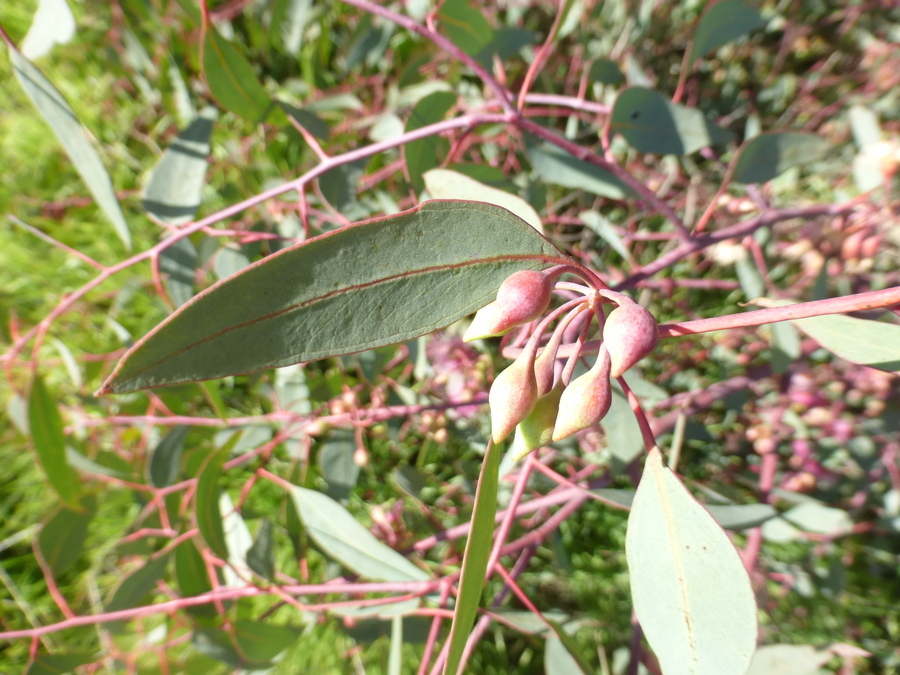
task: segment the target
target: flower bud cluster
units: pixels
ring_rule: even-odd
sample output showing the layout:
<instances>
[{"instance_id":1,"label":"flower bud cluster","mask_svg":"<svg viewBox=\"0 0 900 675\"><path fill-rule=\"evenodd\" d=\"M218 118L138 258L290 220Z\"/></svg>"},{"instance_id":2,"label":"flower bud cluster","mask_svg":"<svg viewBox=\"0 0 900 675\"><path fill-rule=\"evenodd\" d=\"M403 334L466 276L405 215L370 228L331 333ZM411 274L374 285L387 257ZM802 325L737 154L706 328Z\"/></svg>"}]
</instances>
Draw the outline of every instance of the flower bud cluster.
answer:
<instances>
[{"instance_id":1,"label":"flower bud cluster","mask_svg":"<svg viewBox=\"0 0 900 675\"><path fill-rule=\"evenodd\" d=\"M493 442L500 443L515 430L514 455L518 458L552 441L558 441L598 424L609 411L612 399L611 378L618 377L652 352L658 341L657 322L649 311L626 296L608 291L601 291L566 304L575 307L559 324L539 355L538 346L544 327L567 307L559 308L540 324L516 360L495 379L489 394ZM550 277L540 272L525 271L513 274L502 285L494 302L479 311L466 334L466 340L502 334L517 326L537 319L549 306L552 285ZM559 348L565 331L572 318L588 308L598 313L601 295L617 304L603 324L603 339L597 359L588 372L569 382L571 370L580 353L587 324L583 325L582 336L562 378L557 378L554 371Z\"/></svg>"}]
</instances>

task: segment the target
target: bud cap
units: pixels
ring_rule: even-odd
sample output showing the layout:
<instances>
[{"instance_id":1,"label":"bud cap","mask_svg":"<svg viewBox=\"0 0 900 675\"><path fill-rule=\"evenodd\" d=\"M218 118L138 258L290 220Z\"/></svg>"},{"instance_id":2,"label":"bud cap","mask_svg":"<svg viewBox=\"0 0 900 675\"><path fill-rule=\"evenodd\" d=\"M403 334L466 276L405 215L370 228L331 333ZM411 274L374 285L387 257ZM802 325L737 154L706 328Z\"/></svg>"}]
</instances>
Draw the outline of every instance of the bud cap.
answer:
<instances>
[{"instance_id":1,"label":"bud cap","mask_svg":"<svg viewBox=\"0 0 900 675\"><path fill-rule=\"evenodd\" d=\"M588 372L572 381L563 391L559 404L559 410L552 436L552 441L559 441L579 431L586 429L599 423L610 409L612 398L610 383L610 375L611 359L607 351L601 347L601 351L595 364Z\"/></svg>"},{"instance_id":2,"label":"bud cap","mask_svg":"<svg viewBox=\"0 0 900 675\"><path fill-rule=\"evenodd\" d=\"M491 387L489 394L493 442L498 443L505 439L523 419L531 413L538 399L536 382L534 372L534 352L527 349L505 370L498 375Z\"/></svg>"},{"instance_id":3,"label":"bud cap","mask_svg":"<svg viewBox=\"0 0 900 675\"><path fill-rule=\"evenodd\" d=\"M652 352L658 341L658 330L656 320L648 310L633 302L622 304L610 313L605 322L603 332L603 343L611 357L611 377L618 377Z\"/></svg>"}]
</instances>

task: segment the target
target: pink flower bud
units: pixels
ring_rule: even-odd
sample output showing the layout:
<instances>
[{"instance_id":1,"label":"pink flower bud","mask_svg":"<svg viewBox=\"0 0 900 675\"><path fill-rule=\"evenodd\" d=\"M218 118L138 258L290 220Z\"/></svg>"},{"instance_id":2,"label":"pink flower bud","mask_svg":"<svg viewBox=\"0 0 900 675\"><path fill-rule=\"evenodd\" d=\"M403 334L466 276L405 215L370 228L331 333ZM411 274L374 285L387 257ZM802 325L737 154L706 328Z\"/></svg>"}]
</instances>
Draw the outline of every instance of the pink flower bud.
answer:
<instances>
[{"instance_id":1,"label":"pink flower bud","mask_svg":"<svg viewBox=\"0 0 900 675\"><path fill-rule=\"evenodd\" d=\"M560 399L563 392L563 387L561 381L545 395L540 397L531 413L517 426L513 444L513 455L516 462L530 452L551 442L554 428L559 408Z\"/></svg>"},{"instance_id":2,"label":"pink flower bud","mask_svg":"<svg viewBox=\"0 0 900 675\"><path fill-rule=\"evenodd\" d=\"M534 370L534 350L524 350L508 368L498 375L491 387L489 397L492 427L492 437L495 443L501 442L524 419L530 414L538 398Z\"/></svg>"},{"instance_id":3,"label":"pink flower bud","mask_svg":"<svg viewBox=\"0 0 900 675\"><path fill-rule=\"evenodd\" d=\"M597 361L588 372L572 381L563 391L559 404L559 410L552 436L552 441L559 441L579 431L586 429L599 423L610 409L612 397L610 382L611 357L602 346Z\"/></svg>"},{"instance_id":4,"label":"pink flower bud","mask_svg":"<svg viewBox=\"0 0 900 675\"><path fill-rule=\"evenodd\" d=\"M464 337L465 342L486 337L501 335L515 327L538 318L547 308L551 300L552 282L544 273L528 270L524 270L512 274L501 284L495 301L478 311Z\"/></svg>"},{"instance_id":5,"label":"pink flower bud","mask_svg":"<svg viewBox=\"0 0 900 675\"><path fill-rule=\"evenodd\" d=\"M603 342L611 358L611 377L618 377L653 351L658 341L658 333L657 322L650 312L636 303L631 302L622 304L610 313L606 320L603 331Z\"/></svg>"}]
</instances>

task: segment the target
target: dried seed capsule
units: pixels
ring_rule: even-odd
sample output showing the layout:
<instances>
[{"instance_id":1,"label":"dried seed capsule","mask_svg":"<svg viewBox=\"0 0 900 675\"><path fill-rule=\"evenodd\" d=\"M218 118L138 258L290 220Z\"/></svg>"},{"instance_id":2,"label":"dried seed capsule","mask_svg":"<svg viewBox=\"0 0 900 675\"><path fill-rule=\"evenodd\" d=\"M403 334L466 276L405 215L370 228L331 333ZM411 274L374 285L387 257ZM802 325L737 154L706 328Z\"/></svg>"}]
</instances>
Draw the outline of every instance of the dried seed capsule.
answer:
<instances>
[{"instance_id":1,"label":"dried seed capsule","mask_svg":"<svg viewBox=\"0 0 900 675\"><path fill-rule=\"evenodd\" d=\"M486 337L501 335L517 326L537 318L547 309L551 298L552 282L544 273L528 270L523 270L513 274L502 283L498 291L496 300L478 311L464 337L465 342Z\"/></svg>"},{"instance_id":2,"label":"dried seed capsule","mask_svg":"<svg viewBox=\"0 0 900 675\"><path fill-rule=\"evenodd\" d=\"M516 426L516 432L513 443L513 455L515 460L519 460L530 452L551 442L563 388L562 383L558 382L546 395L540 397L531 413Z\"/></svg>"},{"instance_id":3,"label":"dried seed capsule","mask_svg":"<svg viewBox=\"0 0 900 675\"><path fill-rule=\"evenodd\" d=\"M611 377L618 377L653 351L658 341L658 333L657 322L650 312L643 307L633 302L625 302L610 313L605 322L603 332L603 342L611 358Z\"/></svg>"},{"instance_id":4,"label":"dried seed capsule","mask_svg":"<svg viewBox=\"0 0 900 675\"><path fill-rule=\"evenodd\" d=\"M552 436L552 441L559 441L577 432L593 426L602 420L609 410L612 398L610 383L611 357L602 346L597 361L588 372L572 381L563 391L559 403L559 410Z\"/></svg>"},{"instance_id":5,"label":"dried seed capsule","mask_svg":"<svg viewBox=\"0 0 900 675\"><path fill-rule=\"evenodd\" d=\"M524 419L530 414L537 400L537 387L534 372L534 350L526 349L508 368L498 375L490 389L489 395L492 429L492 437L495 443L501 442Z\"/></svg>"}]
</instances>

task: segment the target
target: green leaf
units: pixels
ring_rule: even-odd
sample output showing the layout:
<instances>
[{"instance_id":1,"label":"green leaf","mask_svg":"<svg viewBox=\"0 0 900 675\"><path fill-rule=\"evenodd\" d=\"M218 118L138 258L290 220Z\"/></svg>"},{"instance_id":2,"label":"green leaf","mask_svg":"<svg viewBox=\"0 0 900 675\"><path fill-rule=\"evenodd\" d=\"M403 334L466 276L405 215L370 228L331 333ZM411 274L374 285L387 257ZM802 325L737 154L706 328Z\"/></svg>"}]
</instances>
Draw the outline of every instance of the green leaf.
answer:
<instances>
[{"instance_id":1,"label":"green leaf","mask_svg":"<svg viewBox=\"0 0 900 675\"><path fill-rule=\"evenodd\" d=\"M749 669L745 675L815 675L820 672L820 668L829 662L833 657L832 652L826 648L817 648L811 645L775 644L760 647L755 653Z\"/></svg>"},{"instance_id":2,"label":"green leaf","mask_svg":"<svg viewBox=\"0 0 900 675\"><path fill-rule=\"evenodd\" d=\"M606 445L613 457L624 465L631 463L644 450L644 441L640 428L629 403L617 384L613 384L613 389L610 409L601 424L606 434Z\"/></svg>"},{"instance_id":3,"label":"green leaf","mask_svg":"<svg viewBox=\"0 0 900 675\"><path fill-rule=\"evenodd\" d=\"M272 6L272 16L270 28L270 37L274 43L282 42L286 54L297 54L301 47L304 29L309 19L312 7L312 0L275 0Z\"/></svg>"},{"instance_id":4,"label":"green leaf","mask_svg":"<svg viewBox=\"0 0 900 675\"><path fill-rule=\"evenodd\" d=\"M598 82L602 84L616 86L625 83L625 78L619 67L615 62L608 59L599 59L592 63L589 72L589 78L594 82Z\"/></svg>"},{"instance_id":5,"label":"green leaf","mask_svg":"<svg viewBox=\"0 0 900 675\"><path fill-rule=\"evenodd\" d=\"M402 675L402 658L403 636L403 616L396 616L391 619L391 628L390 647L387 671L389 675Z\"/></svg>"},{"instance_id":6,"label":"green leaf","mask_svg":"<svg viewBox=\"0 0 900 675\"><path fill-rule=\"evenodd\" d=\"M77 116L58 91L32 63L13 47L8 47L15 75L26 93L59 140L82 179L127 249L131 248L130 233L118 201L110 178L98 154L88 138L87 132L78 121Z\"/></svg>"},{"instance_id":7,"label":"green leaf","mask_svg":"<svg viewBox=\"0 0 900 675\"><path fill-rule=\"evenodd\" d=\"M711 145L727 143L733 139L733 134L710 121L701 111L674 103L653 89L641 87L630 87L619 94L613 107L610 130L622 134L628 143L640 152L662 154L686 155Z\"/></svg>"},{"instance_id":8,"label":"green leaf","mask_svg":"<svg viewBox=\"0 0 900 675\"><path fill-rule=\"evenodd\" d=\"M499 467L502 454L498 445L490 442L484 458L476 492L470 532L465 547L457 600L450 632L448 655L444 669L445 675L456 675L461 668L462 655L471 629L474 623L484 587L487 568L491 550L496 512L499 478Z\"/></svg>"},{"instance_id":9,"label":"green leaf","mask_svg":"<svg viewBox=\"0 0 900 675\"><path fill-rule=\"evenodd\" d=\"M180 307L192 298L194 294L195 275L198 259L198 253L190 239L185 237L173 243L161 252L159 258L159 268L164 275L164 282L170 298L175 305Z\"/></svg>"},{"instance_id":10,"label":"green leaf","mask_svg":"<svg viewBox=\"0 0 900 675\"><path fill-rule=\"evenodd\" d=\"M229 447L239 434L235 434L229 443L211 454L198 474L198 479L195 497L195 513L198 527L201 535L208 546L215 554L224 560L228 559L228 548L226 542L222 516L219 505L220 490L218 484L222 471L222 467L229 453Z\"/></svg>"},{"instance_id":11,"label":"green leaf","mask_svg":"<svg viewBox=\"0 0 900 675\"><path fill-rule=\"evenodd\" d=\"M46 389L41 378L36 373L32 382L28 405L28 417L31 439L43 469L52 487L63 501L74 510L80 510L79 497L81 487L77 473L69 464L66 458L66 451L62 420L55 400Z\"/></svg>"},{"instance_id":12,"label":"green leaf","mask_svg":"<svg viewBox=\"0 0 900 675\"><path fill-rule=\"evenodd\" d=\"M812 502L796 505L783 514L784 519L804 531L826 535L835 535L846 534L852 530L853 522L848 513L843 510Z\"/></svg>"},{"instance_id":13,"label":"green leaf","mask_svg":"<svg viewBox=\"0 0 900 675\"><path fill-rule=\"evenodd\" d=\"M191 597L202 595L212 590L212 586L202 556L192 538L183 542L174 549L175 567L175 577L182 596ZM199 616L215 616L217 611L211 603L204 605L197 605L187 608L190 613Z\"/></svg>"},{"instance_id":14,"label":"green leaf","mask_svg":"<svg viewBox=\"0 0 900 675\"><path fill-rule=\"evenodd\" d=\"M723 528L731 530L740 530L758 526L778 515L774 507L768 504L746 504L742 505L706 505L706 509Z\"/></svg>"},{"instance_id":15,"label":"green leaf","mask_svg":"<svg viewBox=\"0 0 900 675\"><path fill-rule=\"evenodd\" d=\"M790 168L821 159L831 151L831 145L823 139L811 134L792 133L771 133L758 135L745 142L738 151L732 177L733 181L740 183L762 183L771 180Z\"/></svg>"},{"instance_id":16,"label":"green leaf","mask_svg":"<svg viewBox=\"0 0 900 675\"><path fill-rule=\"evenodd\" d=\"M265 518L261 522L256 538L247 553L247 565L256 573L270 581L274 581L275 572L274 547L272 524L269 519Z\"/></svg>"},{"instance_id":17,"label":"green leaf","mask_svg":"<svg viewBox=\"0 0 900 675\"><path fill-rule=\"evenodd\" d=\"M436 167L439 161L438 152L442 144L446 146L446 141L440 137L432 136L407 143L404 148L407 168L412 186L417 193L421 192L424 186L423 174L427 171ZM413 131L442 120L446 113L455 105L457 98L455 92L437 91L421 99L414 108L406 125L406 132Z\"/></svg>"},{"instance_id":18,"label":"green leaf","mask_svg":"<svg viewBox=\"0 0 900 675\"><path fill-rule=\"evenodd\" d=\"M277 367L403 342L445 326L491 302L504 279L519 269L539 269L567 260L529 225L503 208L475 202L433 201L401 214L349 226L278 252L202 292L133 346L101 389L101 393L122 392Z\"/></svg>"},{"instance_id":19,"label":"green leaf","mask_svg":"<svg viewBox=\"0 0 900 675\"><path fill-rule=\"evenodd\" d=\"M608 244L616 252L625 260L629 261L633 260L630 252L622 239L610 221L596 211L585 211L578 214L583 223Z\"/></svg>"},{"instance_id":20,"label":"green leaf","mask_svg":"<svg viewBox=\"0 0 900 675\"><path fill-rule=\"evenodd\" d=\"M92 663L97 659L94 655L87 653L57 653L55 654L39 654L25 672L25 675L61 675L74 672L79 666Z\"/></svg>"},{"instance_id":21,"label":"green leaf","mask_svg":"<svg viewBox=\"0 0 900 675\"><path fill-rule=\"evenodd\" d=\"M177 425L170 430L161 440L152 451L149 464L149 471L150 481L153 486L159 488L166 487L174 483L179 473L181 458L184 446L184 442L190 427L185 425Z\"/></svg>"},{"instance_id":22,"label":"green leaf","mask_svg":"<svg viewBox=\"0 0 900 675\"><path fill-rule=\"evenodd\" d=\"M199 207L208 164L207 160L210 150L209 137L218 114L215 108L207 107L176 137L152 171L143 195L143 208L151 218L168 225L179 225L192 221Z\"/></svg>"},{"instance_id":23,"label":"green leaf","mask_svg":"<svg viewBox=\"0 0 900 675\"><path fill-rule=\"evenodd\" d=\"M541 179L549 183L575 189L582 189L597 195L614 199L624 199L632 191L610 172L587 162L578 159L555 145L538 141L532 137L526 137L526 146L528 157L535 171Z\"/></svg>"},{"instance_id":24,"label":"green leaf","mask_svg":"<svg viewBox=\"0 0 900 675\"><path fill-rule=\"evenodd\" d=\"M721 0L706 11L701 18L697 26L694 37L689 59L689 66L694 63L697 59L737 38L766 25L766 21L756 9L749 7L738 0Z\"/></svg>"},{"instance_id":25,"label":"green leaf","mask_svg":"<svg viewBox=\"0 0 900 675\"><path fill-rule=\"evenodd\" d=\"M551 635L546 639L544 656L545 672L546 675L584 675L586 671L582 670L577 661L568 651L560 638L555 635Z\"/></svg>"},{"instance_id":26,"label":"green leaf","mask_svg":"<svg viewBox=\"0 0 900 675\"><path fill-rule=\"evenodd\" d=\"M321 472L328 485L327 493L333 498L339 500L347 498L357 483L360 468L354 460L356 445L353 430L335 429L323 444L319 451L317 459Z\"/></svg>"},{"instance_id":27,"label":"green leaf","mask_svg":"<svg viewBox=\"0 0 900 675\"><path fill-rule=\"evenodd\" d=\"M694 499L674 473L665 466L659 448L650 450L629 517L626 536L626 554L630 574L634 608L648 641L658 657L663 673L689 673L693 675L744 675L756 646L757 630L755 601L749 579L736 550L728 537L707 511Z\"/></svg>"},{"instance_id":28,"label":"green leaf","mask_svg":"<svg viewBox=\"0 0 900 675\"><path fill-rule=\"evenodd\" d=\"M474 7L466 0L446 0L441 6L437 16L441 28L448 36L452 42L470 56L474 56L492 41L493 32L481 11Z\"/></svg>"},{"instance_id":29,"label":"green leaf","mask_svg":"<svg viewBox=\"0 0 900 675\"><path fill-rule=\"evenodd\" d=\"M848 361L888 372L900 371L900 325L883 322L861 319L844 315L825 315L791 321L792 323L827 350Z\"/></svg>"},{"instance_id":30,"label":"green leaf","mask_svg":"<svg viewBox=\"0 0 900 675\"><path fill-rule=\"evenodd\" d=\"M309 535L327 555L357 573L371 580L394 581L425 581L430 576L397 552L378 540L341 505L323 493L299 487L292 487L293 501Z\"/></svg>"},{"instance_id":31,"label":"green leaf","mask_svg":"<svg viewBox=\"0 0 900 675\"><path fill-rule=\"evenodd\" d=\"M539 214L530 204L520 197L500 189L486 185L468 176L453 170L439 169L433 169L428 171L423 175L425 187L432 198L439 199L468 199L493 204L506 209L519 217L540 232L542 231L542 224Z\"/></svg>"},{"instance_id":32,"label":"green leaf","mask_svg":"<svg viewBox=\"0 0 900 675\"><path fill-rule=\"evenodd\" d=\"M229 41L225 39L211 25L206 28L202 51L203 71L211 94L222 107L254 123L263 123L275 109L283 116L281 109L277 108L269 95L262 86L251 64Z\"/></svg>"},{"instance_id":33,"label":"green leaf","mask_svg":"<svg viewBox=\"0 0 900 675\"><path fill-rule=\"evenodd\" d=\"M293 644L301 636L301 631L290 627L263 623L245 619L241 619L233 623L233 634L238 648L237 650L226 632L217 628L199 628L194 631L193 644L199 651L232 667L253 670L264 669L272 665L277 656Z\"/></svg>"},{"instance_id":34,"label":"green leaf","mask_svg":"<svg viewBox=\"0 0 900 675\"><path fill-rule=\"evenodd\" d=\"M70 568L79 558L83 549L89 525L95 514L95 499L86 497L81 511L74 511L61 507L41 528L37 538L37 545L42 555L56 578Z\"/></svg>"},{"instance_id":35,"label":"green leaf","mask_svg":"<svg viewBox=\"0 0 900 675\"><path fill-rule=\"evenodd\" d=\"M107 612L113 612L141 606L147 595L156 587L156 582L164 576L169 559L169 554L148 560L144 565L124 577L117 586L105 608Z\"/></svg>"}]
</instances>

